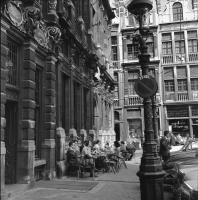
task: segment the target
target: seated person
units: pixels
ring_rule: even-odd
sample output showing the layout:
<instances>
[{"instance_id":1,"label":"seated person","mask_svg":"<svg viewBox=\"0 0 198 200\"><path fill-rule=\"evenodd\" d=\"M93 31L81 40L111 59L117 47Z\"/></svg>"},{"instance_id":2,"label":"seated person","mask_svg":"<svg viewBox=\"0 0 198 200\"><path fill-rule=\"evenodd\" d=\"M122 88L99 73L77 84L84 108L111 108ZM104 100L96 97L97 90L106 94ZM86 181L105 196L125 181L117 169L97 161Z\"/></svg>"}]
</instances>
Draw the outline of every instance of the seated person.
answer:
<instances>
[{"instance_id":1,"label":"seated person","mask_svg":"<svg viewBox=\"0 0 198 200\"><path fill-rule=\"evenodd\" d=\"M122 152L126 152L126 145L124 141L121 141L120 151Z\"/></svg>"},{"instance_id":2,"label":"seated person","mask_svg":"<svg viewBox=\"0 0 198 200\"><path fill-rule=\"evenodd\" d=\"M106 142L104 147L104 151L107 152L111 152L111 148L109 144L109 142Z\"/></svg>"},{"instance_id":3,"label":"seated person","mask_svg":"<svg viewBox=\"0 0 198 200\"><path fill-rule=\"evenodd\" d=\"M120 156L120 143L118 141L114 141L113 152L115 155Z\"/></svg>"},{"instance_id":4,"label":"seated person","mask_svg":"<svg viewBox=\"0 0 198 200\"><path fill-rule=\"evenodd\" d=\"M74 168L72 167L78 167L79 162L77 156L77 154L75 150L74 142L72 141L69 142L69 147L67 151L67 152L66 156L67 155L68 171L68 172Z\"/></svg>"},{"instance_id":5,"label":"seated person","mask_svg":"<svg viewBox=\"0 0 198 200\"><path fill-rule=\"evenodd\" d=\"M93 154L97 154L96 155L101 153L100 140L96 140L96 141L93 147Z\"/></svg>"},{"instance_id":6,"label":"seated person","mask_svg":"<svg viewBox=\"0 0 198 200\"><path fill-rule=\"evenodd\" d=\"M73 144L75 152L78 154L80 153L80 149L78 144L78 140L74 140L74 146Z\"/></svg>"},{"instance_id":7,"label":"seated person","mask_svg":"<svg viewBox=\"0 0 198 200\"><path fill-rule=\"evenodd\" d=\"M82 153L81 153L84 158L84 167L87 168L85 167L90 167L90 176L93 177L94 173L95 164L93 159L94 157L92 155L91 150L90 143L89 141L85 141L84 144L84 146L82 150Z\"/></svg>"}]
</instances>

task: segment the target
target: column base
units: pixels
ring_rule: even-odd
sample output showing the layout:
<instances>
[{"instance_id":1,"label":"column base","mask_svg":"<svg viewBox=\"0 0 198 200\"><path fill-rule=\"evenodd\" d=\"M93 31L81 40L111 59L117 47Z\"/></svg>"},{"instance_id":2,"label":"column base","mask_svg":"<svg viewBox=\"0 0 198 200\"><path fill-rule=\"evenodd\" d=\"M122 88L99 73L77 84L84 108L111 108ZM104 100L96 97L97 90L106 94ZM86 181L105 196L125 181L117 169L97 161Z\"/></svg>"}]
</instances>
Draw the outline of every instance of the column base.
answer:
<instances>
[{"instance_id":1,"label":"column base","mask_svg":"<svg viewBox=\"0 0 198 200\"><path fill-rule=\"evenodd\" d=\"M34 182L34 169L35 151L35 141L33 140L23 140L21 145L18 149L17 158L17 183L23 183L21 184L28 183Z\"/></svg>"},{"instance_id":2,"label":"column base","mask_svg":"<svg viewBox=\"0 0 198 200\"><path fill-rule=\"evenodd\" d=\"M0 173L1 173L0 175L1 179L0 182L1 180L0 185L1 183L0 188L0 199L2 200L6 199L5 186L5 155L6 153L5 142L1 141L0 156L1 162L0 160L1 164Z\"/></svg>"},{"instance_id":3,"label":"column base","mask_svg":"<svg viewBox=\"0 0 198 200\"><path fill-rule=\"evenodd\" d=\"M41 154L42 159L45 159L47 164L46 165L45 171L44 174L45 179L50 180L56 177L55 164L55 139L45 139L42 145L42 156Z\"/></svg>"}]
</instances>

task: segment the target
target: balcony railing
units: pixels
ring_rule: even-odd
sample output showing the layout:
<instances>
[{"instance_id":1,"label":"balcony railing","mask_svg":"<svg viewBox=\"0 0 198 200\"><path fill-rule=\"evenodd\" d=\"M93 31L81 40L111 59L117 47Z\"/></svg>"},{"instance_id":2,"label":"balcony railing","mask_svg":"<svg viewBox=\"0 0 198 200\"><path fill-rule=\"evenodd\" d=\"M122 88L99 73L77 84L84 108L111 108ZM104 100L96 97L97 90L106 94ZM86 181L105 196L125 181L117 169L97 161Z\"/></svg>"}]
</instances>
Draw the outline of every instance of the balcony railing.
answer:
<instances>
[{"instance_id":1,"label":"balcony railing","mask_svg":"<svg viewBox=\"0 0 198 200\"><path fill-rule=\"evenodd\" d=\"M185 62L186 61L186 57L185 54L177 54L176 57L176 61L177 63L180 62L178 63Z\"/></svg>"},{"instance_id":2,"label":"balcony railing","mask_svg":"<svg viewBox=\"0 0 198 200\"><path fill-rule=\"evenodd\" d=\"M172 93L166 93L165 96L165 101L175 101L175 93L174 92Z\"/></svg>"},{"instance_id":3,"label":"balcony railing","mask_svg":"<svg viewBox=\"0 0 198 200\"><path fill-rule=\"evenodd\" d=\"M179 102L183 102L191 100L189 96L187 91L185 92L181 92L173 93L175 92L170 93L166 93L165 96L165 101L167 102L171 102L175 101Z\"/></svg>"},{"instance_id":4,"label":"balcony railing","mask_svg":"<svg viewBox=\"0 0 198 200\"><path fill-rule=\"evenodd\" d=\"M125 106L129 106L142 105L142 98L136 95L132 96L131 96L125 99Z\"/></svg>"},{"instance_id":5,"label":"balcony railing","mask_svg":"<svg viewBox=\"0 0 198 200\"><path fill-rule=\"evenodd\" d=\"M165 64L173 63L173 56L171 55L163 55L163 61L162 59L164 65Z\"/></svg>"},{"instance_id":6,"label":"balcony railing","mask_svg":"<svg viewBox=\"0 0 198 200\"><path fill-rule=\"evenodd\" d=\"M182 62L186 62L187 60L186 55L184 54L177 54L175 57L175 61L173 61L173 55L164 55L162 56L162 60L163 64L169 64L175 62L177 63L180 62L178 63ZM190 62L197 62L198 60L198 53L189 53L188 56L189 57L188 60Z\"/></svg>"},{"instance_id":7,"label":"balcony railing","mask_svg":"<svg viewBox=\"0 0 198 200\"><path fill-rule=\"evenodd\" d=\"M189 62L193 62L198 61L198 53L189 53Z\"/></svg>"},{"instance_id":8,"label":"balcony railing","mask_svg":"<svg viewBox=\"0 0 198 200\"><path fill-rule=\"evenodd\" d=\"M114 99L114 107L119 107L119 99Z\"/></svg>"},{"instance_id":9,"label":"balcony railing","mask_svg":"<svg viewBox=\"0 0 198 200\"><path fill-rule=\"evenodd\" d=\"M113 69L119 69L120 65L119 66L119 61L113 61Z\"/></svg>"},{"instance_id":10,"label":"balcony railing","mask_svg":"<svg viewBox=\"0 0 198 200\"><path fill-rule=\"evenodd\" d=\"M186 92L178 92L177 95L177 100L180 101L188 101L189 99L188 93Z\"/></svg>"}]
</instances>

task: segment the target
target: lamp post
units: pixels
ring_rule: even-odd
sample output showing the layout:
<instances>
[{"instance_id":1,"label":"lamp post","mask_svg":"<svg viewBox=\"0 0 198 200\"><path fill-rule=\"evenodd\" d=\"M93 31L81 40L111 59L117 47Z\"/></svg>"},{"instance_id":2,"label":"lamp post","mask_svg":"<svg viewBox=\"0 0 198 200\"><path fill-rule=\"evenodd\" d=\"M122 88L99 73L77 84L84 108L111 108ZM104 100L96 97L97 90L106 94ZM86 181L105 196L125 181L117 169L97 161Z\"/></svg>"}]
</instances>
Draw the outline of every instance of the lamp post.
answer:
<instances>
[{"instance_id":1,"label":"lamp post","mask_svg":"<svg viewBox=\"0 0 198 200\"><path fill-rule=\"evenodd\" d=\"M163 187L163 182L164 172L162 168L162 164L158 152L156 137L154 132L153 121L152 99L154 94L151 96L145 96L143 102L144 110L145 132L145 141L143 145L143 153L139 170L137 174L140 180L141 200L164 200ZM139 61L142 71L142 76L148 78L148 73L149 67L148 65L150 61L150 56L147 51L147 47L146 43L144 39L148 34L148 28L145 28L146 17L148 13L152 8L152 2L149 0L131 0L128 4L127 8L129 12L133 14L139 23L139 33L136 37L136 42L138 40L140 53L138 57Z\"/></svg>"}]
</instances>

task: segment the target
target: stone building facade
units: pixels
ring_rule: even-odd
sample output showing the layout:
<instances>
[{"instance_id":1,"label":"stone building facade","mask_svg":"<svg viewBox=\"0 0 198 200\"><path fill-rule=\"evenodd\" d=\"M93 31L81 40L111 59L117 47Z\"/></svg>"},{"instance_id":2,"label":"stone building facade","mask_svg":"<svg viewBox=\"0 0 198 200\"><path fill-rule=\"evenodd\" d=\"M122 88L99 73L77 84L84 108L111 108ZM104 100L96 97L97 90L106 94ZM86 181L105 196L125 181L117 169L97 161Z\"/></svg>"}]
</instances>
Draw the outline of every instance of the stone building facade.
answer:
<instances>
[{"instance_id":1,"label":"stone building facade","mask_svg":"<svg viewBox=\"0 0 198 200\"><path fill-rule=\"evenodd\" d=\"M106 23L98 24L94 24L94 17L92 1L88 0L81 1L71 0L50 0L46 1L38 0L29 0L17 1L11 0L1 2L1 11L2 15L1 20L1 197L6 199L5 184L24 183L30 183L42 175L50 179L56 176L56 138L56 129L65 131L66 139L69 137L69 131L75 129L79 136L82 129L88 132L94 129L95 125L94 111L96 106L94 103L96 82L95 75L99 69L101 72L100 82L104 91L112 92L114 83L108 72L108 65L107 58L108 46L102 55L97 53L94 40L94 27L105 27ZM99 1L101 8L99 18L103 22L110 23L113 16L108 0ZM107 115L113 117L108 110L103 117ZM108 98L103 94L107 93L101 93L102 99ZM101 37L106 37L105 33ZM100 41L102 44L103 38Z\"/></svg>"},{"instance_id":2,"label":"stone building facade","mask_svg":"<svg viewBox=\"0 0 198 200\"><path fill-rule=\"evenodd\" d=\"M182 0L180 1L158 1L159 25L159 43L161 59L160 66L160 71L162 83L161 88L161 95L163 104L161 116L163 123L163 130L168 129L175 133L180 133L183 137L188 133L192 136L198 137L198 63L198 0Z\"/></svg>"},{"instance_id":3,"label":"stone building facade","mask_svg":"<svg viewBox=\"0 0 198 200\"><path fill-rule=\"evenodd\" d=\"M186 0L178 1L158 0L153 2L153 8L150 13L149 22L149 26L153 36L150 35L147 40L148 50L151 55L150 69L154 69L158 84L158 92L156 96L157 113L155 113L158 120L158 132L161 136L165 130L169 130L175 133L181 133L184 137L188 132L192 136L198 137L197 90L197 78L198 68L197 64L198 42L197 24L198 18L198 4L197 0ZM136 27L136 22L132 15L125 9L127 1L114 0L114 4L116 11L116 15L112 25L112 55L114 74L114 78L117 82L115 89L115 98L114 102L115 112L115 129L120 138L126 140L128 133L142 133L144 129L142 102L141 98L134 92L134 82L141 73L137 58L138 52L138 48L131 38L134 38L134 30Z\"/></svg>"},{"instance_id":4,"label":"stone building facade","mask_svg":"<svg viewBox=\"0 0 198 200\"><path fill-rule=\"evenodd\" d=\"M118 140L123 140L125 141L132 137L138 139L142 139L144 132L144 112L142 99L136 92L134 88L135 81L142 75L141 68L139 64L138 57L139 51L138 42L134 40L135 35L138 34L137 29L138 25L134 17L128 11L126 7L126 1L121 1L117 0L119 1L114 1L116 10L115 9L116 16L112 24L112 58L114 74L114 79L117 83L115 87L114 112L115 120L115 129ZM150 75L156 78L157 82L159 82L159 62L160 64L158 45L158 39L157 35L158 31L158 27L156 7L154 2L154 8L151 12L148 21L148 25L150 29L146 42L148 46L148 50L151 56L150 61L149 69ZM159 131L160 123L158 112L158 109L156 113L155 111L155 116L158 122L157 131ZM156 95L157 105L159 98L159 89Z\"/></svg>"}]
</instances>

